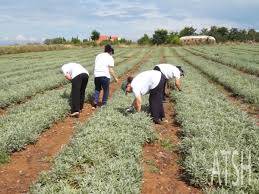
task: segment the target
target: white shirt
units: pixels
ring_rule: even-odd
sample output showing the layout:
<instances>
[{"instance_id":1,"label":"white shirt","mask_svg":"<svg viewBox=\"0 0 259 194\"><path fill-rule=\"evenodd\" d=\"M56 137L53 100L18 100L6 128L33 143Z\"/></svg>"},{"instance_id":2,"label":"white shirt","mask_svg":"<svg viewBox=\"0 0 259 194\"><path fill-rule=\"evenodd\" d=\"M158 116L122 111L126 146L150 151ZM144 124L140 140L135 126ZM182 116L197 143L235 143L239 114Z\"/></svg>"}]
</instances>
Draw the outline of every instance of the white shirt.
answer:
<instances>
[{"instance_id":1,"label":"white shirt","mask_svg":"<svg viewBox=\"0 0 259 194\"><path fill-rule=\"evenodd\" d=\"M88 71L81 65L77 63L66 63L68 64L64 64L61 68L61 69L64 74L64 75L69 74L71 75L72 79L76 77L76 76L80 74L85 73L88 75L89 75Z\"/></svg>"},{"instance_id":2,"label":"white shirt","mask_svg":"<svg viewBox=\"0 0 259 194\"><path fill-rule=\"evenodd\" d=\"M111 76L110 77L109 67L113 67L114 65L114 60L112 56L108 53L105 52L97 55L95 61L94 73L94 77L105 77L110 78Z\"/></svg>"},{"instance_id":3,"label":"white shirt","mask_svg":"<svg viewBox=\"0 0 259 194\"><path fill-rule=\"evenodd\" d=\"M159 65L155 65L158 66L160 68L161 72L165 75L166 79L174 79L172 78L180 79L180 71L176 66L169 64L157 64Z\"/></svg>"},{"instance_id":4,"label":"white shirt","mask_svg":"<svg viewBox=\"0 0 259 194\"><path fill-rule=\"evenodd\" d=\"M133 92L135 96L136 97L147 94L151 90L155 88L159 83L161 79L161 75L162 75L160 71L152 70L147 70L149 71L145 71L139 74L132 80L131 84Z\"/></svg>"}]
</instances>

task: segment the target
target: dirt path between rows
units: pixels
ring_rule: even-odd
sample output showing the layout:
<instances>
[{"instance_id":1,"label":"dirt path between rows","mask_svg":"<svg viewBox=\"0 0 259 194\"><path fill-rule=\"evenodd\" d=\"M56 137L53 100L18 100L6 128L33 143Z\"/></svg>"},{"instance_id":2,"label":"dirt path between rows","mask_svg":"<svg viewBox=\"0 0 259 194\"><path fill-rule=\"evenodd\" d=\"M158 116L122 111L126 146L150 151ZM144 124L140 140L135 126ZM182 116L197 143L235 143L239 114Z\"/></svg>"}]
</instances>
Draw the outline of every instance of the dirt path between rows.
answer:
<instances>
[{"instance_id":1,"label":"dirt path between rows","mask_svg":"<svg viewBox=\"0 0 259 194\"><path fill-rule=\"evenodd\" d=\"M161 125L154 125L155 129L159 136L158 140L152 144L145 144L143 151L143 161L144 175L142 185L142 194L198 194L202 193L200 190L189 185L182 179L182 169L178 163L181 159L181 157L177 150L177 147L180 141L179 138L179 134L181 130L175 119L176 114L173 108L173 104L168 98L166 103L164 103L164 108L166 116L168 123L164 123ZM163 63L165 62L164 51L162 50L160 62Z\"/></svg>"},{"instance_id":2,"label":"dirt path between rows","mask_svg":"<svg viewBox=\"0 0 259 194\"><path fill-rule=\"evenodd\" d=\"M37 178L42 171L50 170L54 157L59 153L63 146L69 143L71 138L75 132L75 126L77 122L86 122L91 116L94 112L91 107L90 103L85 103L85 106L81 114L79 119L75 119L68 117L61 121L56 123L49 129L41 135L37 142L33 145L29 145L22 151L11 154L11 159L9 163L4 165L0 166L0 194L17 194L24 193L28 192L30 186ZM134 65L131 69L122 76L120 76L118 83L112 83L110 86L110 97L118 89L120 88L122 81L126 79L128 75L135 73L139 69L140 65L146 62L152 53L150 51L145 54L143 59L138 63Z\"/></svg>"}]
</instances>

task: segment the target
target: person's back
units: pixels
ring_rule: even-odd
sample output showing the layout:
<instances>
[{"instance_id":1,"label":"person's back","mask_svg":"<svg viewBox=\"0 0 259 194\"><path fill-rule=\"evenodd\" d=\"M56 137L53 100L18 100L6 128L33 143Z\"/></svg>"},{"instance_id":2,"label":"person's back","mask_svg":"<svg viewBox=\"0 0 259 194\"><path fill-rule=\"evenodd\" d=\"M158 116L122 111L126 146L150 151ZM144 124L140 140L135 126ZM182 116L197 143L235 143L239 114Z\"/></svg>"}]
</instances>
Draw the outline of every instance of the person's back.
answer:
<instances>
[{"instance_id":1,"label":"person's back","mask_svg":"<svg viewBox=\"0 0 259 194\"><path fill-rule=\"evenodd\" d=\"M62 66L62 70L64 74L68 73L70 74L72 79L79 75L79 74L86 73L88 75L89 75L88 71L81 65L77 63L67 63Z\"/></svg>"},{"instance_id":2,"label":"person's back","mask_svg":"<svg viewBox=\"0 0 259 194\"><path fill-rule=\"evenodd\" d=\"M153 70L147 70L149 71L145 71L139 74L133 79L131 84L133 89L134 94L137 95L143 95L147 94L150 90L155 88L158 85L161 78L161 72Z\"/></svg>"},{"instance_id":3,"label":"person's back","mask_svg":"<svg viewBox=\"0 0 259 194\"><path fill-rule=\"evenodd\" d=\"M180 78L180 74L181 74L179 69L177 68L178 67L171 64L157 64L159 65L155 65L159 67L161 72L164 74L167 79L171 79L175 78L178 79Z\"/></svg>"},{"instance_id":4,"label":"person's back","mask_svg":"<svg viewBox=\"0 0 259 194\"><path fill-rule=\"evenodd\" d=\"M109 53L105 52L103 53L101 53L96 56L94 70L94 77L105 77L110 78L110 76L109 67L113 67L114 65L114 60L112 56Z\"/></svg>"}]
</instances>

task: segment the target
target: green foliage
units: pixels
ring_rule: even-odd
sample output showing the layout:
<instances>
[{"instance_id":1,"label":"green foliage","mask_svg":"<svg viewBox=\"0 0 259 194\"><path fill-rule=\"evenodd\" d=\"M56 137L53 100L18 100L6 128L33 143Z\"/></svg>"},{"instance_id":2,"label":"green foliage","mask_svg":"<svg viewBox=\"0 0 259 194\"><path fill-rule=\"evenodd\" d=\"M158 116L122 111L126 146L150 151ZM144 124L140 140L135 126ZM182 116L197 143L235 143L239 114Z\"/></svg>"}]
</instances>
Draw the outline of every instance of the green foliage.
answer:
<instances>
[{"instance_id":1,"label":"green foliage","mask_svg":"<svg viewBox=\"0 0 259 194\"><path fill-rule=\"evenodd\" d=\"M153 35L152 40L153 44L159 45L164 44L166 43L168 34L168 31L163 29L158 29L160 30L156 30Z\"/></svg>"},{"instance_id":2,"label":"green foliage","mask_svg":"<svg viewBox=\"0 0 259 194\"><path fill-rule=\"evenodd\" d=\"M195 35L196 29L195 29L192 27L186 27L180 31L179 34L180 37L187 36Z\"/></svg>"},{"instance_id":3,"label":"green foliage","mask_svg":"<svg viewBox=\"0 0 259 194\"><path fill-rule=\"evenodd\" d=\"M48 39L44 40L44 44L50 45L53 44L63 44L67 43L66 39L63 37L56 37L58 38Z\"/></svg>"},{"instance_id":4,"label":"green foliage","mask_svg":"<svg viewBox=\"0 0 259 194\"><path fill-rule=\"evenodd\" d=\"M176 45L180 45L180 40L179 36L177 32L172 32L167 36L167 40L166 43L169 44Z\"/></svg>"},{"instance_id":5,"label":"green foliage","mask_svg":"<svg viewBox=\"0 0 259 194\"><path fill-rule=\"evenodd\" d=\"M77 36L76 38L72 37L71 42L73 44L80 44L81 42L81 41Z\"/></svg>"},{"instance_id":6,"label":"green foliage","mask_svg":"<svg viewBox=\"0 0 259 194\"><path fill-rule=\"evenodd\" d=\"M0 165L5 163L9 162L10 158L8 154L5 152L0 151Z\"/></svg>"},{"instance_id":7,"label":"green foliage","mask_svg":"<svg viewBox=\"0 0 259 194\"><path fill-rule=\"evenodd\" d=\"M100 32L99 32L95 30L93 30L91 34L91 39L94 41L98 40L100 36Z\"/></svg>"},{"instance_id":8,"label":"green foliage","mask_svg":"<svg viewBox=\"0 0 259 194\"><path fill-rule=\"evenodd\" d=\"M174 146L171 141L170 139L163 139L159 141L161 142L160 143L163 148L167 151L173 151Z\"/></svg>"},{"instance_id":9,"label":"green foliage","mask_svg":"<svg viewBox=\"0 0 259 194\"><path fill-rule=\"evenodd\" d=\"M147 45L151 44L151 40L147 34L144 34L144 36L140 38L137 42L139 43L137 44L143 45Z\"/></svg>"}]
</instances>

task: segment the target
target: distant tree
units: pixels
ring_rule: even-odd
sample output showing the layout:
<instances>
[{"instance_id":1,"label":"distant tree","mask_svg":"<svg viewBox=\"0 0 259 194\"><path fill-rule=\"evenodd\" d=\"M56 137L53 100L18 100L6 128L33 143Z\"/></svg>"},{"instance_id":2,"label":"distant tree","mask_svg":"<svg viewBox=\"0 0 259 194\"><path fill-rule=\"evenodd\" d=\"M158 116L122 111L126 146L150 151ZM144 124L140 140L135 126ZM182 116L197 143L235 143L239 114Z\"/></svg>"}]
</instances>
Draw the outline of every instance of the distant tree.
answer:
<instances>
[{"instance_id":1,"label":"distant tree","mask_svg":"<svg viewBox=\"0 0 259 194\"><path fill-rule=\"evenodd\" d=\"M58 37L56 38L50 39L46 39L44 40L44 44L50 45L51 44L63 44L67 43L66 39L63 37Z\"/></svg>"},{"instance_id":2,"label":"distant tree","mask_svg":"<svg viewBox=\"0 0 259 194\"><path fill-rule=\"evenodd\" d=\"M179 34L180 37L187 36L195 35L196 29L195 29L192 27L186 27L180 31Z\"/></svg>"},{"instance_id":3,"label":"distant tree","mask_svg":"<svg viewBox=\"0 0 259 194\"><path fill-rule=\"evenodd\" d=\"M239 30L236 28L231 28L229 34L229 40L234 41L238 40L239 38Z\"/></svg>"},{"instance_id":4,"label":"distant tree","mask_svg":"<svg viewBox=\"0 0 259 194\"><path fill-rule=\"evenodd\" d=\"M178 44L176 45L180 44L180 39L178 33L179 32L172 32L167 36L167 40L166 43L169 44Z\"/></svg>"},{"instance_id":5,"label":"distant tree","mask_svg":"<svg viewBox=\"0 0 259 194\"><path fill-rule=\"evenodd\" d=\"M255 41L256 39L256 34L257 32L253 29L249 29L247 33L247 39L250 40Z\"/></svg>"},{"instance_id":6,"label":"distant tree","mask_svg":"<svg viewBox=\"0 0 259 194\"><path fill-rule=\"evenodd\" d=\"M76 38L72 37L71 42L73 44L80 44L81 42L81 41L77 36Z\"/></svg>"},{"instance_id":7,"label":"distant tree","mask_svg":"<svg viewBox=\"0 0 259 194\"><path fill-rule=\"evenodd\" d=\"M94 30L95 31L92 31L91 35L91 39L94 41L98 40L100 36L100 33L98 31Z\"/></svg>"},{"instance_id":8,"label":"distant tree","mask_svg":"<svg viewBox=\"0 0 259 194\"><path fill-rule=\"evenodd\" d=\"M201 31L200 35L208 35L209 31L207 28L203 28Z\"/></svg>"},{"instance_id":9,"label":"distant tree","mask_svg":"<svg viewBox=\"0 0 259 194\"><path fill-rule=\"evenodd\" d=\"M153 44L159 45L161 44L165 44L167 41L168 31L164 29L160 29L158 30L157 30L154 32L152 40Z\"/></svg>"},{"instance_id":10,"label":"distant tree","mask_svg":"<svg viewBox=\"0 0 259 194\"><path fill-rule=\"evenodd\" d=\"M210 30L208 31L207 35L215 37L218 42L224 42L228 40L229 38L229 32L228 28L224 27L211 26Z\"/></svg>"},{"instance_id":11,"label":"distant tree","mask_svg":"<svg viewBox=\"0 0 259 194\"><path fill-rule=\"evenodd\" d=\"M140 38L137 42L139 43L137 44L144 45L151 44L151 41L148 35L146 34L144 34L144 36Z\"/></svg>"},{"instance_id":12,"label":"distant tree","mask_svg":"<svg viewBox=\"0 0 259 194\"><path fill-rule=\"evenodd\" d=\"M255 41L258 42L259 42L259 32L256 32L255 37Z\"/></svg>"},{"instance_id":13,"label":"distant tree","mask_svg":"<svg viewBox=\"0 0 259 194\"><path fill-rule=\"evenodd\" d=\"M83 43L86 43L90 41L87 39L83 39Z\"/></svg>"}]
</instances>

